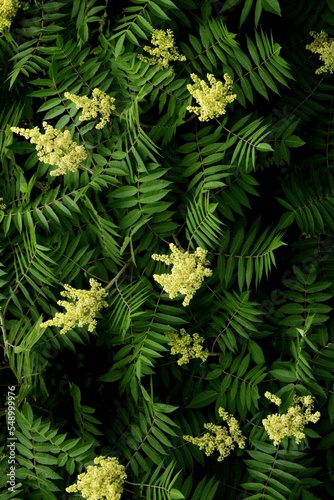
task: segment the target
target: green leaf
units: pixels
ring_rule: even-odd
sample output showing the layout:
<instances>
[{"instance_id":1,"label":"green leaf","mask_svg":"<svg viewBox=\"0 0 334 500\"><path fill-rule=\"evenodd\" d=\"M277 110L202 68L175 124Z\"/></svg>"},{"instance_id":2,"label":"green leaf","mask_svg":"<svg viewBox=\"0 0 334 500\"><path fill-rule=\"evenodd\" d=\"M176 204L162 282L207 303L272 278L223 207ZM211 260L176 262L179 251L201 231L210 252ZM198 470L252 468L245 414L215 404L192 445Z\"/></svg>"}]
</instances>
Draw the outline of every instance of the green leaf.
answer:
<instances>
[{"instance_id":1,"label":"green leaf","mask_svg":"<svg viewBox=\"0 0 334 500\"><path fill-rule=\"evenodd\" d=\"M185 499L184 495L178 490L174 488L173 487L170 491L169 495L171 500L180 500Z\"/></svg>"},{"instance_id":2,"label":"green leaf","mask_svg":"<svg viewBox=\"0 0 334 500\"><path fill-rule=\"evenodd\" d=\"M280 5L278 0L262 0L262 6L265 11L281 16L281 10Z\"/></svg>"},{"instance_id":3,"label":"green leaf","mask_svg":"<svg viewBox=\"0 0 334 500\"><path fill-rule=\"evenodd\" d=\"M217 391L211 390L206 390L194 396L194 397L191 401L187 406L187 408L199 408L210 405L212 402L216 400L218 395Z\"/></svg>"},{"instance_id":4,"label":"green leaf","mask_svg":"<svg viewBox=\"0 0 334 500\"><path fill-rule=\"evenodd\" d=\"M62 114L63 114L65 109L64 106L56 106L49 110L44 117L44 120L49 120L54 118Z\"/></svg>"},{"instance_id":5,"label":"green leaf","mask_svg":"<svg viewBox=\"0 0 334 500\"><path fill-rule=\"evenodd\" d=\"M285 229L291 225L294 221L295 220L295 216L294 213L288 212L282 215L279 222L278 227L279 230Z\"/></svg>"},{"instance_id":6,"label":"green leaf","mask_svg":"<svg viewBox=\"0 0 334 500\"><path fill-rule=\"evenodd\" d=\"M117 42L115 47L114 54L115 60L123 53L124 49L125 34L122 34L119 38Z\"/></svg>"},{"instance_id":7,"label":"green leaf","mask_svg":"<svg viewBox=\"0 0 334 500\"><path fill-rule=\"evenodd\" d=\"M275 370L270 370L270 374L275 378L283 382L289 383L298 381L297 380L297 378L295 374L291 371L283 369L273 369Z\"/></svg>"},{"instance_id":8,"label":"green leaf","mask_svg":"<svg viewBox=\"0 0 334 500\"><path fill-rule=\"evenodd\" d=\"M48 99L44 104L41 105L37 111L37 112L46 111L55 107L62 103L62 100L59 98Z\"/></svg>"},{"instance_id":9,"label":"green leaf","mask_svg":"<svg viewBox=\"0 0 334 500\"><path fill-rule=\"evenodd\" d=\"M273 151L273 149L270 144L266 143L261 143L256 145L256 149L262 152L266 152Z\"/></svg>"},{"instance_id":10,"label":"green leaf","mask_svg":"<svg viewBox=\"0 0 334 500\"><path fill-rule=\"evenodd\" d=\"M165 20L169 20L169 18L165 12L155 3L152 0L148 5L149 10L156 16L161 19Z\"/></svg>"},{"instance_id":11,"label":"green leaf","mask_svg":"<svg viewBox=\"0 0 334 500\"><path fill-rule=\"evenodd\" d=\"M50 229L49 228L49 225L47 220L46 218L40 209L36 208L35 208L33 212L33 213L35 217L46 230Z\"/></svg>"},{"instance_id":12,"label":"green leaf","mask_svg":"<svg viewBox=\"0 0 334 500\"><path fill-rule=\"evenodd\" d=\"M290 147L293 148L297 148L302 146L306 144L301 138L295 135L292 135L285 139L285 144Z\"/></svg>"},{"instance_id":13,"label":"green leaf","mask_svg":"<svg viewBox=\"0 0 334 500\"><path fill-rule=\"evenodd\" d=\"M76 448L75 449L70 451L69 454L72 458L77 457L84 455L84 453L92 447L93 443L94 442L90 442L87 444L76 446Z\"/></svg>"},{"instance_id":14,"label":"green leaf","mask_svg":"<svg viewBox=\"0 0 334 500\"><path fill-rule=\"evenodd\" d=\"M245 1L242 12L241 13L240 19L239 28L243 25L250 11L252 6L253 0L245 0Z\"/></svg>"},{"instance_id":15,"label":"green leaf","mask_svg":"<svg viewBox=\"0 0 334 500\"><path fill-rule=\"evenodd\" d=\"M34 457L37 462L46 465L57 465L58 463L58 458L56 457L52 457L49 453L48 455L44 453L36 453Z\"/></svg>"}]
</instances>

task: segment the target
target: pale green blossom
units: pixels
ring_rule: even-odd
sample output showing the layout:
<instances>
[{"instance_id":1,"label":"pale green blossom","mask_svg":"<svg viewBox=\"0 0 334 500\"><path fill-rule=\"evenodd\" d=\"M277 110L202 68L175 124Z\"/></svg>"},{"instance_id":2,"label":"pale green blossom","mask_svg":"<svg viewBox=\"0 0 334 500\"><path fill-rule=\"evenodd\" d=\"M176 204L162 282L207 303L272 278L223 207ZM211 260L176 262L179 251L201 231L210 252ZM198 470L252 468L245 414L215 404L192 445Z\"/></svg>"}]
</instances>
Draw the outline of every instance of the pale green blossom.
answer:
<instances>
[{"instance_id":1,"label":"pale green blossom","mask_svg":"<svg viewBox=\"0 0 334 500\"><path fill-rule=\"evenodd\" d=\"M246 438L243 436L236 418L226 412L223 408L219 408L218 412L223 421L226 421L228 427L224 427L211 423L207 423L203 425L209 432L200 437L194 437L186 435L182 437L187 441L198 446L200 450L203 450L206 455L210 456L216 449L219 454L218 461L223 461L231 452L235 448L235 444L237 444L239 448L244 449Z\"/></svg>"},{"instance_id":2,"label":"pale green blossom","mask_svg":"<svg viewBox=\"0 0 334 500\"><path fill-rule=\"evenodd\" d=\"M327 72L332 73L334 72L334 38L330 38L326 32L322 31L319 34L313 31L309 33L315 40L310 44L306 45L306 49L307 49L314 53L319 55L320 60L325 64L319 68L315 72L316 74L325 73Z\"/></svg>"},{"instance_id":3,"label":"pale green blossom","mask_svg":"<svg viewBox=\"0 0 334 500\"><path fill-rule=\"evenodd\" d=\"M293 402L285 414L273 414L262 420L262 423L270 438L275 446L279 445L284 438L294 436L296 443L298 445L305 436L304 429L308 422L316 423L320 417L320 412L316 412L312 414L314 403L312 396L294 396ZM280 407L281 399L266 391L265 397Z\"/></svg>"},{"instance_id":4,"label":"pale green blossom","mask_svg":"<svg viewBox=\"0 0 334 500\"><path fill-rule=\"evenodd\" d=\"M119 463L117 458L100 456L94 459L94 466L88 466L86 472L79 474L77 483L66 488L67 493L71 493L80 492L83 498L87 500L120 500L123 490L123 484L127 476L125 472L125 467Z\"/></svg>"},{"instance_id":5,"label":"pale green blossom","mask_svg":"<svg viewBox=\"0 0 334 500\"><path fill-rule=\"evenodd\" d=\"M157 64L162 68L168 68L171 61L185 61L186 57L178 52L175 46L174 37L172 30L168 29L166 31L162 30L154 30L152 34L151 42L155 47L144 46L144 50L148 52L152 57L148 57L143 55L138 55L139 59L143 61L152 65Z\"/></svg>"},{"instance_id":6,"label":"pale green blossom","mask_svg":"<svg viewBox=\"0 0 334 500\"><path fill-rule=\"evenodd\" d=\"M185 294L185 298L183 302L183 306L187 306L197 290L200 288L205 277L212 276L212 271L208 268L204 266L209 263L206 258L208 252L199 246L193 254L179 250L174 244L169 244L172 254L168 256L153 254L152 259L163 262L167 265L172 265L172 270L171 274L153 275L153 277L163 288L169 295L171 299L175 298L178 294Z\"/></svg>"},{"instance_id":7,"label":"pale green blossom","mask_svg":"<svg viewBox=\"0 0 334 500\"><path fill-rule=\"evenodd\" d=\"M91 288L90 290L78 290L66 284L64 285L65 291L60 292L62 296L68 298L72 302L59 300L57 303L66 309L66 313L57 312L54 318L41 324L41 327L46 327L51 326L62 327L59 333L64 334L77 326L80 327L88 325L88 331L93 331L96 325L96 321L95 316L102 307L106 307L108 305L105 299L107 295L107 291L95 280L93 278L89 280Z\"/></svg>"},{"instance_id":8,"label":"pale green blossom","mask_svg":"<svg viewBox=\"0 0 334 500\"><path fill-rule=\"evenodd\" d=\"M27 129L16 127L11 127L11 131L29 139L32 144L36 144L36 149L39 159L45 163L51 165L59 167L49 173L51 176L64 175L68 171L75 172L80 166L81 162L87 158L87 154L85 148L72 140L70 132L66 130L63 132L54 128L45 121L42 124L46 134L41 133L38 127L31 129Z\"/></svg>"},{"instance_id":9,"label":"pale green blossom","mask_svg":"<svg viewBox=\"0 0 334 500\"><path fill-rule=\"evenodd\" d=\"M183 356L176 362L180 365L189 363L190 359L199 358L205 361L209 355L209 351L207 349L203 350L202 344L205 340L200 335L196 333L192 335L188 334L185 329L181 328L179 333L165 333L166 337L170 340L169 344L172 348L171 349L171 354L180 354Z\"/></svg>"},{"instance_id":10,"label":"pale green blossom","mask_svg":"<svg viewBox=\"0 0 334 500\"><path fill-rule=\"evenodd\" d=\"M232 86L233 82L230 76L226 73L224 76L225 84L218 80L211 74L207 74L207 78L211 87L203 80L201 80L197 75L193 74L190 75L195 84L193 85L188 84L187 88L198 104L198 106L188 106L186 110L193 112L198 115L200 121L206 121L226 113L226 106L231 103L236 99L237 95L232 93Z\"/></svg>"},{"instance_id":11,"label":"pale green blossom","mask_svg":"<svg viewBox=\"0 0 334 500\"><path fill-rule=\"evenodd\" d=\"M71 101L76 105L77 109L82 109L82 113L80 117L80 121L91 120L97 118L98 115L100 115L100 119L99 123L94 127L97 129L102 129L106 123L110 121L110 116L112 112L116 109L114 105L115 99L111 97L104 92L97 88L94 88L92 92L92 98L88 98L86 95L81 97L71 93L65 92L64 96Z\"/></svg>"},{"instance_id":12,"label":"pale green blossom","mask_svg":"<svg viewBox=\"0 0 334 500\"><path fill-rule=\"evenodd\" d=\"M47 182L42 182L38 181L36 182L35 183L35 187L39 189L40 189L43 194L49 191L51 187L49 183Z\"/></svg>"},{"instance_id":13,"label":"pale green blossom","mask_svg":"<svg viewBox=\"0 0 334 500\"><path fill-rule=\"evenodd\" d=\"M279 397L273 394L268 391L265 392L265 397L270 401L278 406L280 406L282 401L281 400Z\"/></svg>"},{"instance_id":14,"label":"pale green blossom","mask_svg":"<svg viewBox=\"0 0 334 500\"><path fill-rule=\"evenodd\" d=\"M19 7L19 1L17 0L1 0L0 3L0 32L3 32L5 28L10 28L13 19L16 15Z\"/></svg>"}]
</instances>

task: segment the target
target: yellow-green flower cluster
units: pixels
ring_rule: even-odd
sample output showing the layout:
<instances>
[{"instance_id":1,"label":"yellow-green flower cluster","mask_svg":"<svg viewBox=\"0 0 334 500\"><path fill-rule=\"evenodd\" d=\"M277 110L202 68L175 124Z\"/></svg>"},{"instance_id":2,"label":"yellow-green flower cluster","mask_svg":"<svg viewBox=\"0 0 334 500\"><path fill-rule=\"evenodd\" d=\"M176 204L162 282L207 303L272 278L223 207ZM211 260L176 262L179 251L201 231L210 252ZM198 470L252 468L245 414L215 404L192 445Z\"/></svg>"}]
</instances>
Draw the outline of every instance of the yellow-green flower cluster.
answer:
<instances>
[{"instance_id":1,"label":"yellow-green flower cluster","mask_svg":"<svg viewBox=\"0 0 334 500\"><path fill-rule=\"evenodd\" d=\"M168 68L171 61L185 61L186 57L178 52L175 46L173 30L167 29L167 31L161 30L154 30L152 35L151 42L155 47L144 46L144 50L146 50L152 57L150 58L146 56L140 55L137 57L141 60L152 65L157 64L162 68Z\"/></svg>"},{"instance_id":2,"label":"yellow-green flower cluster","mask_svg":"<svg viewBox=\"0 0 334 500\"><path fill-rule=\"evenodd\" d=\"M35 187L39 189L40 189L43 194L49 191L51 187L49 183L47 182L42 182L38 181L36 182L35 183Z\"/></svg>"},{"instance_id":3,"label":"yellow-green flower cluster","mask_svg":"<svg viewBox=\"0 0 334 500\"><path fill-rule=\"evenodd\" d=\"M37 154L40 160L50 165L58 166L58 168L50 172L50 176L64 175L69 171L74 172L80 167L80 163L87 158L87 154L83 146L79 146L72 140L70 132L66 130L63 132L54 128L45 121L42 124L46 134L41 133L38 127L31 129L27 129L15 127L11 127L11 131L29 139L32 144L36 144Z\"/></svg>"},{"instance_id":4,"label":"yellow-green flower cluster","mask_svg":"<svg viewBox=\"0 0 334 500\"><path fill-rule=\"evenodd\" d=\"M273 394L268 391L265 392L265 397L270 401L278 406L280 406L282 401L281 400L279 397Z\"/></svg>"},{"instance_id":5,"label":"yellow-green flower cluster","mask_svg":"<svg viewBox=\"0 0 334 500\"><path fill-rule=\"evenodd\" d=\"M246 439L242 434L237 420L233 416L228 414L223 408L219 408L218 412L220 417L227 423L227 427L224 427L210 423L204 424L204 427L211 432L206 433L201 437L182 436L184 439L199 447L200 449L204 451L207 456L210 456L216 449L219 454L218 461L223 461L231 452L235 448L235 444L237 444L239 448L244 449Z\"/></svg>"},{"instance_id":6,"label":"yellow-green flower cluster","mask_svg":"<svg viewBox=\"0 0 334 500\"><path fill-rule=\"evenodd\" d=\"M231 103L236 99L237 95L232 93L232 86L233 82L230 76L226 73L224 76L225 84L218 80L211 74L207 74L207 78L211 86L211 87L203 80L201 80L196 74L191 74L191 78L195 82L194 85L187 84L187 88L190 93L196 100L199 106L188 106L186 110L193 112L198 115L200 121L208 121L211 119L226 113L226 106Z\"/></svg>"},{"instance_id":7,"label":"yellow-green flower cluster","mask_svg":"<svg viewBox=\"0 0 334 500\"><path fill-rule=\"evenodd\" d=\"M166 333L166 337L170 340L169 344L172 348L171 349L171 354L180 354L183 356L177 360L178 365L187 364L191 359L198 358L202 359L202 361L206 361L207 357L209 356L209 352L207 349L203 350L202 344L205 340L200 335L196 333L192 335L188 334L185 329L181 328L179 333Z\"/></svg>"},{"instance_id":8,"label":"yellow-green flower cluster","mask_svg":"<svg viewBox=\"0 0 334 500\"><path fill-rule=\"evenodd\" d=\"M172 265L172 274L153 275L153 277L163 288L169 295L171 299L176 297L180 293L186 295L182 306L187 306L197 290L199 289L205 277L212 276L212 271L204 266L209 263L206 259L207 251L199 247L196 250L193 254L179 250L174 244L169 244L172 253L170 256L153 254L152 259L163 262L167 265Z\"/></svg>"},{"instance_id":9,"label":"yellow-green flower cluster","mask_svg":"<svg viewBox=\"0 0 334 500\"><path fill-rule=\"evenodd\" d=\"M66 309L66 313L57 312L54 318L41 324L41 327L46 327L51 326L62 327L59 333L64 334L77 326L82 327L88 324L88 331L92 332L96 325L96 321L95 316L102 307L105 307L109 304L104 300L107 295L106 290L93 278L89 280L91 288L90 290L78 290L66 284L64 285L65 291L61 291L61 295L71 300L71 302L59 300L57 303Z\"/></svg>"},{"instance_id":10,"label":"yellow-green flower cluster","mask_svg":"<svg viewBox=\"0 0 334 500\"><path fill-rule=\"evenodd\" d=\"M319 54L320 60L325 64L319 68L315 72L316 74L325 73L327 72L332 73L334 72L334 38L330 38L326 32L322 31L320 33L310 32L310 35L313 36L314 40L311 44L306 45L306 49L307 49L316 54Z\"/></svg>"},{"instance_id":11,"label":"yellow-green flower cluster","mask_svg":"<svg viewBox=\"0 0 334 500\"><path fill-rule=\"evenodd\" d=\"M97 88L94 88L92 92L92 98L88 98L86 95L81 97L71 93L65 92L64 96L71 101L76 105L77 109L82 109L82 113L80 117L80 121L91 120L97 118L98 115L100 115L100 122L94 127L97 129L102 129L106 123L110 121L110 116L112 112L116 109L114 105L115 99L111 97L104 92Z\"/></svg>"},{"instance_id":12,"label":"yellow-green flower cluster","mask_svg":"<svg viewBox=\"0 0 334 500\"><path fill-rule=\"evenodd\" d=\"M312 396L295 396L292 404L284 414L273 414L262 420L262 423L270 438L275 446L279 444L284 438L294 436L296 443L298 445L305 436L304 429L308 422L316 423L320 417L320 412L316 412L312 414L314 403ZM265 397L280 407L281 399L266 391Z\"/></svg>"},{"instance_id":13,"label":"yellow-green flower cluster","mask_svg":"<svg viewBox=\"0 0 334 500\"><path fill-rule=\"evenodd\" d=\"M0 210L2 210L6 209L6 204L2 203L1 203L3 200L3 199L1 196L0 199Z\"/></svg>"},{"instance_id":14,"label":"yellow-green flower cluster","mask_svg":"<svg viewBox=\"0 0 334 500\"><path fill-rule=\"evenodd\" d=\"M123 484L127 476L125 472L125 467L118 462L117 458L105 457L101 456L94 459L95 466L88 466L86 472L78 475L78 479L77 483L66 488L67 493L80 492L83 498L87 500L120 500L123 490Z\"/></svg>"},{"instance_id":15,"label":"yellow-green flower cluster","mask_svg":"<svg viewBox=\"0 0 334 500\"><path fill-rule=\"evenodd\" d=\"M16 15L17 11L19 7L19 1L17 0L1 0L0 3L0 32L3 32L5 28L10 28L13 19Z\"/></svg>"}]
</instances>

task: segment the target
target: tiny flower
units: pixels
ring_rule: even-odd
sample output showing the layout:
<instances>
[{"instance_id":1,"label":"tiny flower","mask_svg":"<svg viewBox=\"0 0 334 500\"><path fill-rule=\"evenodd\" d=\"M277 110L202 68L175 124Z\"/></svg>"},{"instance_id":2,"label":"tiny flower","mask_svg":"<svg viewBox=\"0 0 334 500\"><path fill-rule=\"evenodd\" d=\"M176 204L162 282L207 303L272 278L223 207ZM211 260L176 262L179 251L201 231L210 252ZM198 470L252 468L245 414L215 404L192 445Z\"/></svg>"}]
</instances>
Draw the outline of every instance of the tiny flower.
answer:
<instances>
[{"instance_id":1,"label":"tiny flower","mask_svg":"<svg viewBox=\"0 0 334 500\"><path fill-rule=\"evenodd\" d=\"M235 442L241 450L244 448L246 439L242 434L237 420L233 416L228 414L223 408L219 408L218 412L220 417L227 423L227 427L222 427L209 422L203 426L211 432L206 433L201 437L192 437L186 435L182 437L187 441L199 447L199 449L204 451L207 456L210 456L216 449L219 453L218 461L223 461L231 452L235 447Z\"/></svg>"},{"instance_id":2,"label":"tiny flower","mask_svg":"<svg viewBox=\"0 0 334 500\"><path fill-rule=\"evenodd\" d=\"M40 133L39 128L27 129L16 127L11 127L11 131L29 139L32 144L36 144L37 155L41 161L50 165L58 166L58 168L50 172L50 176L64 175L69 171L74 172L80 167L80 163L87 158L87 154L83 146L79 146L72 140L70 132L66 130L63 132L54 128L46 122L42 123L45 130L45 134Z\"/></svg>"},{"instance_id":3,"label":"tiny flower","mask_svg":"<svg viewBox=\"0 0 334 500\"><path fill-rule=\"evenodd\" d=\"M110 121L110 116L112 112L116 109L114 105L115 99L97 88L94 88L91 99L86 96L77 96L68 92L65 92L64 96L71 101L76 105L77 109L83 109L82 113L80 117L80 121L91 120L97 118L98 115L100 115L100 119L99 123L94 127L97 129L102 129L106 123Z\"/></svg>"},{"instance_id":4,"label":"tiny flower","mask_svg":"<svg viewBox=\"0 0 334 500\"><path fill-rule=\"evenodd\" d=\"M327 72L332 73L334 72L334 38L330 38L326 32L322 31L318 33L312 31L310 34L315 40L310 44L306 45L306 49L307 49L316 54L318 54L321 61L325 64L319 68L315 72L316 74L325 73Z\"/></svg>"},{"instance_id":5,"label":"tiny flower","mask_svg":"<svg viewBox=\"0 0 334 500\"><path fill-rule=\"evenodd\" d=\"M273 394L268 391L266 391L265 396L270 401L278 406L282 405L281 404L281 399L277 396Z\"/></svg>"},{"instance_id":6,"label":"tiny flower","mask_svg":"<svg viewBox=\"0 0 334 500\"><path fill-rule=\"evenodd\" d=\"M202 359L202 361L205 361L209 355L209 351L207 349L203 350L202 344L205 340L196 333L192 335L188 334L185 329L181 328L179 333L166 333L166 337L170 340L169 344L172 348L171 350L171 354L180 354L183 356L177 361L178 365L187 364L191 359L198 358Z\"/></svg>"},{"instance_id":7,"label":"tiny flower","mask_svg":"<svg viewBox=\"0 0 334 500\"><path fill-rule=\"evenodd\" d=\"M151 58L142 55L138 55L139 59L143 61L152 65L158 63L161 69L169 67L169 61L185 61L186 57L178 52L175 46L173 30L167 29L167 31L161 30L154 30L152 36L151 43L157 48L153 48L148 46L144 46L144 50L148 52L152 56Z\"/></svg>"},{"instance_id":8,"label":"tiny flower","mask_svg":"<svg viewBox=\"0 0 334 500\"><path fill-rule=\"evenodd\" d=\"M2 203L1 203L3 200L3 199L1 196L0 199L0 210L5 210L6 208L6 204Z\"/></svg>"},{"instance_id":9,"label":"tiny flower","mask_svg":"<svg viewBox=\"0 0 334 500\"><path fill-rule=\"evenodd\" d=\"M203 80L201 80L196 74L191 74L191 78L195 82L194 85L187 84L187 88L190 93L196 100L199 106L188 106L186 110L193 112L198 115L200 121L208 121L208 120L219 116L226 113L226 108L227 104L231 103L236 99L237 95L232 93L232 86L233 82L230 76L226 73L224 75L225 85L221 81L217 81L215 77L211 74L207 74L207 78L211 86L211 87Z\"/></svg>"},{"instance_id":10,"label":"tiny flower","mask_svg":"<svg viewBox=\"0 0 334 500\"><path fill-rule=\"evenodd\" d=\"M70 299L71 302L59 300L57 303L66 309L66 313L57 312L54 318L41 324L41 327L46 327L51 326L62 327L59 333L64 334L77 326L80 327L88 325L88 331L92 332L96 325L96 321L95 316L102 307L106 307L108 304L104 299L107 295L107 293L96 280L90 279L91 290L78 290L66 284L64 285L65 291L60 292L62 296Z\"/></svg>"},{"instance_id":11,"label":"tiny flower","mask_svg":"<svg viewBox=\"0 0 334 500\"><path fill-rule=\"evenodd\" d=\"M153 275L153 277L163 288L169 295L171 299L176 297L180 293L186 295L182 306L187 306L197 290L199 289L205 277L212 276L212 271L204 266L209 263L206 259L207 251L199 247L196 250L193 254L179 250L174 244L169 244L172 253L170 256L153 254L152 259L163 262L167 265L172 265L172 274Z\"/></svg>"},{"instance_id":12,"label":"tiny flower","mask_svg":"<svg viewBox=\"0 0 334 500\"><path fill-rule=\"evenodd\" d=\"M316 423L320 417L320 412L316 412L312 414L314 403L312 396L294 396L293 402L285 414L273 414L262 420L262 423L270 438L275 446L279 445L282 440L286 437L294 436L296 443L298 445L305 436L304 429L308 422ZM265 392L265 397L279 406L282 403L280 399L268 392Z\"/></svg>"},{"instance_id":13,"label":"tiny flower","mask_svg":"<svg viewBox=\"0 0 334 500\"><path fill-rule=\"evenodd\" d=\"M13 19L16 15L17 11L19 7L19 1L17 0L1 0L0 3L0 32L3 32L5 28L10 28Z\"/></svg>"},{"instance_id":14,"label":"tiny flower","mask_svg":"<svg viewBox=\"0 0 334 500\"><path fill-rule=\"evenodd\" d=\"M38 181L36 182L35 183L35 187L39 189L40 189L43 194L49 191L51 187L49 183L47 182L42 182Z\"/></svg>"},{"instance_id":15,"label":"tiny flower","mask_svg":"<svg viewBox=\"0 0 334 500\"><path fill-rule=\"evenodd\" d=\"M71 493L80 492L83 499L90 500L120 500L123 490L123 484L127 476L125 472L125 467L119 463L117 458L105 457L102 456L94 458L94 462L95 466L88 466L86 472L79 474L77 483L66 488L67 493Z\"/></svg>"}]
</instances>

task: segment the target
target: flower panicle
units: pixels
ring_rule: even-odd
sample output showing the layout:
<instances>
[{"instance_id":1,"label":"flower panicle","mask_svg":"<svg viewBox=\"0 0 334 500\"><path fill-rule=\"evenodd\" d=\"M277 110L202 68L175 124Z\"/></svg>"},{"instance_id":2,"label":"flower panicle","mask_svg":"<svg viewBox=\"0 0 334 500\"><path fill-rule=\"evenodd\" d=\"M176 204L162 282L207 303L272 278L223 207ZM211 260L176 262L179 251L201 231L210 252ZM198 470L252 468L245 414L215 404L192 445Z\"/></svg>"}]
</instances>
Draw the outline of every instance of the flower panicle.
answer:
<instances>
[{"instance_id":1,"label":"flower panicle","mask_svg":"<svg viewBox=\"0 0 334 500\"><path fill-rule=\"evenodd\" d=\"M312 53L319 54L319 58L324 64L314 72L317 74L328 73L332 74L334 71L334 38L330 38L326 32L322 30L319 34L311 30L310 34L314 39L314 41L306 46L306 49L310 50Z\"/></svg>"},{"instance_id":2,"label":"flower panicle","mask_svg":"<svg viewBox=\"0 0 334 500\"><path fill-rule=\"evenodd\" d=\"M199 121L208 121L213 118L218 117L226 113L226 106L231 103L236 99L237 95L232 93L232 88L233 82L231 77L226 72L224 75L225 84L218 80L211 74L207 74L207 78L211 87L203 80L202 80L195 74L190 75L195 84L192 85L188 83L187 88L198 104L198 106L188 106L187 110L194 113L199 116Z\"/></svg>"},{"instance_id":3,"label":"flower panicle","mask_svg":"<svg viewBox=\"0 0 334 500\"><path fill-rule=\"evenodd\" d=\"M52 326L61 327L60 333L63 334L76 327L82 327L88 324L88 331L92 332L96 325L96 315L102 307L107 307L108 303L104 300L107 295L107 292L95 279L91 278L90 280L91 290L78 290L66 284L64 285L65 291L60 292L62 296L69 299L70 301L59 300L57 303L66 309L65 313L56 312L55 317L41 324L41 327L47 327Z\"/></svg>"},{"instance_id":4,"label":"flower panicle","mask_svg":"<svg viewBox=\"0 0 334 500\"><path fill-rule=\"evenodd\" d=\"M262 423L270 438L275 446L279 445L282 440L286 437L294 437L297 445L298 445L305 436L304 429L308 422L316 423L320 418L320 412L312 413L314 405L314 401L311 395L306 396L295 396L291 405L288 409L286 413L269 415L267 418L262 420ZM280 398L266 391L265 397L278 406L280 406L281 402Z\"/></svg>"},{"instance_id":5,"label":"flower panicle","mask_svg":"<svg viewBox=\"0 0 334 500\"><path fill-rule=\"evenodd\" d=\"M195 445L208 456L210 456L214 451L218 451L219 455L216 461L223 461L231 452L237 444L240 449L244 449L246 438L242 434L239 425L239 423L236 418L226 412L225 409L220 407L218 411L220 417L228 424L224 427L211 423L207 423L203 426L209 431L200 437L194 437L186 435L182 437L187 441Z\"/></svg>"},{"instance_id":6,"label":"flower panicle","mask_svg":"<svg viewBox=\"0 0 334 500\"><path fill-rule=\"evenodd\" d=\"M90 500L100 500L104 498L110 500L120 500L123 490L123 484L127 477L124 466L119 463L117 458L113 457L105 457L101 456L94 459L94 466L88 466L86 472L78 475L78 482L66 488L67 493L73 493L80 492L83 499Z\"/></svg>"},{"instance_id":7,"label":"flower panicle","mask_svg":"<svg viewBox=\"0 0 334 500\"><path fill-rule=\"evenodd\" d=\"M83 109L79 119L82 121L91 120L97 118L100 114L100 122L94 127L97 129L102 129L110 120L111 113L117 108L114 106L115 99L104 92L97 88L94 88L92 92L92 98L85 96L81 97L71 93L65 92L64 96L73 102L78 109Z\"/></svg>"},{"instance_id":8,"label":"flower panicle","mask_svg":"<svg viewBox=\"0 0 334 500\"><path fill-rule=\"evenodd\" d=\"M200 288L205 277L212 276L212 271L205 266L209 263L206 258L208 251L198 247L193 254L179 250L172 242L169 246L172 252L170 256L164 255L152 254L152 259L162 262L169 266L173 266L171 274L164 274L160 275L154 274L153 277L163 288L169 295L171 299L175 298L179 293L184 294L183 306L187 306L197 290Z\"/></svg>"},{"instance_id":9,"label":"flower panicle","mask_svg":"<svg viewBox=\"0 0 334 500\"><path fill-rule=\"evenodd\" d=\"M0 32L3 32L6 28L10 29L13 19L16 15L19 7L19 1L17 0L2 0L0 3Z\"/></svg>"},{"instance_id":10,"label":"flower panicle","mask_svg":"<svg viewBox=\"0 0 334 500\"><path fill-rule=\"evenodd\" d=\"M196 333L192 335L188 334L185 329L181 328L179 333L165 333L166 337L170 340L169 344L171 347L171 354L180 354L183 356L176 362L180 365L187 364L191 359L200 358L203 362L207 359L209 355L209 351L207 349L203 349L202 343L203 345L204 339L200 335Z\"/></svg>"},{"instance_id":11,"label":"flower panicle","mask_svg":"<svg viewBox=\"0 0 334 500\"><path fill-rule=\"evenodd\" d=\"M69 130L61 131L53 127L44 121L42 124L46 134L41 133L39 128L28 129L16 127L11 127L11 131L28 139L32 144L36 144L36 149L39 159L45 163L54 166L58 166L58 168L50 172L51 176L65 175L69 171L73 172L77 171L80 165L87 157L86 149L82 146L78 146L76 142L72 140Z\"/></svg>"},{"instance_id":12,"label":"flower panicle","mask_svg":"<svg viewBox=\"0 0 334 500\"><path fill-rule=\"evenodd\" d=\"M174 39L174 35L171 29L165 30L154 30L152 34L151 43L156 47L144 46L144 50L148 52L151 57L145 56L141 54L137 57L144 62L148 63L151 65L158 64L161 69L168 68L170 62L175 61L185 61L186 57L180 54L177 49L175 45Z\"/></svg>"}]
</instances>

